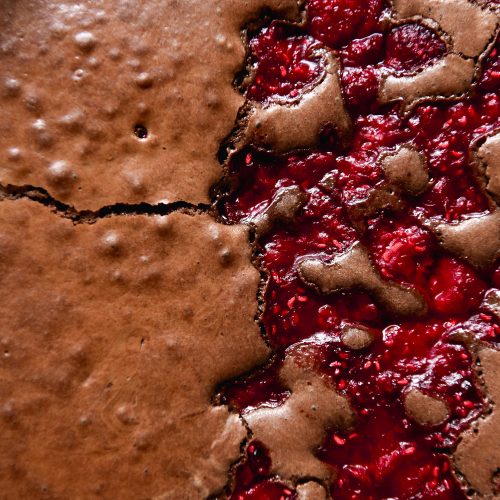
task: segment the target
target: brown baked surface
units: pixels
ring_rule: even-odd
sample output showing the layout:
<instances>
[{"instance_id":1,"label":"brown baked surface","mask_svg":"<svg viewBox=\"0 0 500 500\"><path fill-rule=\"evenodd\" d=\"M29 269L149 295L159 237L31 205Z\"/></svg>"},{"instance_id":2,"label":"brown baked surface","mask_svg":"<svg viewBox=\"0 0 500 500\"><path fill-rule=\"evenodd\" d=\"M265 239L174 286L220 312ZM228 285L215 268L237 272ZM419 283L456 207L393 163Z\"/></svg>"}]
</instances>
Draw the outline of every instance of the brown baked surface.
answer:
<instances>
[{"instance_id":1,"label":"brown baked surface","mask_svg":"<svg viewBox=\"0 0 500 500\"><path fill-rule=\"evenodd\" d=\"M0 481L3 498L87 498L98 493L108 498L149 498L167 493L168 498L199 498L218 491L227 483L227 468L239 457L241 441L247 436L243 422L223 406L212 406L211 399L218 383L250 369L266 359L268 352L255 323L258 271L251 265L247 232L243 227L220 225L204 214L173 213L167 216L112 216L90 224L77 224L30 200L0 202L1 301L0 426Z\"/></svg>"},{"instance_id":2,"label":"brown baked surface","mask_svg":"<svg viewBox=\"0 0 500 500\"><path fill-rule=\"evenodd\" d=\"M266 7L285 15L297 14L297 0L221 0L202 2L196 0L135 2L107 1L101 6L90 0L76 4L35 0L5 0L0 18L1 67L0 72L0 100L3 118L0 127L0 184L29 185L44 188L56 198L80 209L96 209L117 203L151 203L183 201L195 204L209 202L209 188L223 175L217 156L221 141L231 132L237 112L244 99L232 85L235 74L243 67L245 51L239 30ZM137 140L133 133L135 124L144 124L149 134L146 140Z\"/></svg>"}]
</instances>

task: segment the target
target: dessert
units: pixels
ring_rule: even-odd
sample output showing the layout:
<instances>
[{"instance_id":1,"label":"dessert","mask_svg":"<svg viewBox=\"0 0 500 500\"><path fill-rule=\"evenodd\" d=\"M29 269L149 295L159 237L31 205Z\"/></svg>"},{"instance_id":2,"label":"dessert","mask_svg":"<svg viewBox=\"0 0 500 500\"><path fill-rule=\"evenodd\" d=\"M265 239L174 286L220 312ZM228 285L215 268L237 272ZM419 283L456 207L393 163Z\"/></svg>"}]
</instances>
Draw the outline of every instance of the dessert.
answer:
<instances>
[{"instance_id":1,"label":"dessert","mask_svg":"<svg viewBox=\"0 0 500 500\"><path fill-rule=\"evenodd\" d=\"M151 1L142 6L110 0L97 7L94 3L8 2L1 17L0 60L4 121L0 128L0 221L1 283L0 488L7 498L110 498L351 499L442 499L491 498L499 493L498 392L500 357L500 220L499 201L500 105L500 9L496 0L354 0Z\"/></svg>"}]
</instances>

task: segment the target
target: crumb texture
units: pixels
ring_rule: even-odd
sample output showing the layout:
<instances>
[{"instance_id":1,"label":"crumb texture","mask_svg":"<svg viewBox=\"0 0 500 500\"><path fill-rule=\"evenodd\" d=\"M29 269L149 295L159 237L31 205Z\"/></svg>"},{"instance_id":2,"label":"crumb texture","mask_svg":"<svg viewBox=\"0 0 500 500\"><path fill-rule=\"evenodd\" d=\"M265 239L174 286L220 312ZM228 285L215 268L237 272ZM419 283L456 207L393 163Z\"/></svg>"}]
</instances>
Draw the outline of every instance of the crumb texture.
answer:
<instances>
[{"instance_id":1,"label":"crumb texture","mask_svg":"<svg viewBox=\"0 0 500 500\"><path fill-rule=\"evenodd\" d=\"M107 498L134 498L164 495L168 498L203 498L224 488L230 464L238 459L246 431L239 417L223 406L212 407L211 399L217 384L263 362L269 354L254 321L259 274L251 264L247 230L241 226L223 226L206 215L189 215L177 212L164 217L129 216L104 218L93 224L76 225L33 202L22 200L0 202L1 301L0 340L2 347L0 370L0 482L4 498L89 498L97 494Z\"/></svg>"}]
</instances>

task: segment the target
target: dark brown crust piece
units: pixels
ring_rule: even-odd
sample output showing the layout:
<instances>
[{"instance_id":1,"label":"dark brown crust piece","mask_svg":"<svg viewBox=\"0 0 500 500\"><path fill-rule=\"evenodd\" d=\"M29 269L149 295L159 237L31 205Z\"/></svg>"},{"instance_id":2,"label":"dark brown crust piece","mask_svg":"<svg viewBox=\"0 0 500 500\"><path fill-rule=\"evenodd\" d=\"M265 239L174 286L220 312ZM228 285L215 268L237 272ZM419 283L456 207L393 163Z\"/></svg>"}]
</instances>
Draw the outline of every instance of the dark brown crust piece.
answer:
<instances>
[{"instance_id":1,"label":"dark brown crust piece","mask_svg":"<svg viewBox=\"0 0 500 500\"><path fill-rule=\"evenodd\" d=\"M412 316L419 316L425 313L426 305L422 296L414 290L383 279L373 266L367 250L358 241L328 264L317 258L308 257L301 261L298 267L299 275L305 284L312 287L325 294L329 294L339 291L359 288L367 291L387 310L399 317Z\"/></svg>"},{"instance_id":2,"label":"dark brown crust piece","mask_svg":"<svg viewBox=\"0 0 500 500\"><path fill-rule=\"evenodd\" d=\"M494 198L497 203L500 203L500 133L488 137L478 150L477 155L483 166L483 174L486 189L490 195Z\"/></svg>"},{"instance_id":3,"label":"dark brown crust piece","mask_svg":"<svg viewBox=\"0 0 500 500\"><path fill-rule=\"evenodd\" d=\"M278 189L271 202L265 210L254 217L245 221L252 224L255 228L257 237L261 237L270 231L276 223L292 224L295 219L308 200L308 195L297 186L289 186Z\"/></svg>"},{"instance_id":4,"label":"dark brown crust piece","mask_svg":"<svg viewBox=\"0 0 500 500\"><path fill-rule=\"evenodd\" d=\"M394 153L384 156L381 161L382 167L387 178L390 182L395 184L408 193L415 196L420 194L427 189L429 182L428 170L426 162L425 156L412 147L407 145L402 145Z\"/></svg>"},{"instance_id":5,"label":"dark brown crust piece","mask_svg":"<svg viewBox=\"0 0 500 500\"><path fill-rule=\"evenodd\" d=\"M363 349L367 347L372 343L374 339L373 335L369 329L363 326L349 323L344 323L341 327L341 339L344 344L349 348L355 350L359 350Z\"/></svg>"},{"instance_id":6,"label":"dark brown crust piece","mask_svg":"<svg viewBox=\"0 0 500 500\"><path fill-rule=\"evenodd\" d=\"M350 221L358 232L363 235L367 228L367 220L385 209L394 212L399 212L407 206L402 198L399 188L387 182L383 182L371 189L365 199L356 200L347 203L347 210ZM323 179L327 182L327 179Z\"/></svg>"},{"instance_id":7,"label":"dark brown crust piece","mask_svg":"<svg viewBox=\"0 0 500 500\"><path fill-rule=\"evenodd\" d=\"M481 306L483 308L495 316L500 320L500 290L495 288L487 290L484 296Z\"/></svg>"},{"instance_id":8,"label":"dark brown crust piece","mask_svg":"<svg viewBox=\"0 0 500 500\"><path fill-rule=\"evenodd\" d=\"M111 0L97 4L92 0L84 0L72 9L52 0L3 1L0 22L0 102L2 109L0 128L0 184L37 186L47 190L56 198L80 209L96 209L116 203L169 202L181 200L195 204L209 202L209 189L223 174L216 157L221 142L231 131L237 112L245 99L231 85L246 56L239 29L265 7L286 16L298 17L297 0L215 0L208 2L193 0L151 0L145 3ZM134 124L144 124L149 132L147 139L138 139L133 132Z\"/></svg>"},{"instance_id":9,"label":"dark brown crust piece","mask_svg":"<svg viewBox=\"0 0 500 500\"><path fill-rule=\"evenodd\" d=\"M471 86L475 72L475 66L474 61L470 59L466 60L456 54L450 54L417 74L409 76L388 75L382 82L380 92L380 102L389 102L401 99L407 109L411 108L420 100L430 96L441 97L449 97L465 93Z\"/></svg>"},{"instance_id":10,"label":"dark brown crust piece","mask_svg":"<svg viewBox=\"0 0 500 500\"><path fill-rule=\"evenodd\" d=\"M448 409L446 403L440 400L425 394L417 389L411 389L404 395L404 405L408 416L421 425L432 426L438 425L446 420L448 416Z\"/></svg>"},{"instance_id":11,"label":"dark brown crust piece","mask_svg":"<svg viewBox=\"0 0 500 500\"><path fill-rule=\"evenodd\" d=\"M225 487L229 465L239 458L241 441L247 435L241 420L222 406L212 406L211 399L217 384L256 366L267 358L268 352L254 321L259 274L252 264L247 230L241 226L223 226L207 215L189 215L176 212L162 218L150 216L113 216L88 224L76 225L32 201L0 201L0 341L3 349L0 364L0 496L7 498L89 498L97 494L107 498L203 498Z\"/></svg>"},{"instance_id":12,"label":"dark brown crust piece","mask_svg":"<svg viewBox=\"0 0 500 500\"><path fill-rule=\"evenodd\" d=\"M306 341L295 345L289 349L279 376L284 386L290 389L291 394L283 404L272 408L264 407L248 412L244 416L252 432L253 438L263 442L268 447L272 463L270 473L277 474L282 478L294 481L304 477L320 479L328 483L334 478L334 472L332 468L315 457L315 453L325 437L328 430L336 428L346 429L354 423L354 416L347 399L337 393L335 389L315 371L311 363L315 347L314 341Z\"/></svg>"},{"instance_id":13,"label":"dark brown crust piece","mask_svg":"<svg viewBox=\"0 0 500 500\"><path fill-rule=\"evenodd\" d=\"M473 427L474 431L466 431L453 456L456 465L471 486L481 495L487 498L500 492L495 490L494 475L498 470L500 463L500 441L498 437L498 430L500 426L500 413L497 408L500 401L500 351L483 347L477 353L480 363L480 367L485 383L485 388L487 396L494 405L491 414L476 422Z\"/></svg>"},{"instance_id":14,"label":"dark brown crust piece","mask_svg":"<svg viewBox=\"0 0 500 500\"><path fill-rule=\"evenodd\" d=\"M296 490L297 496L297 500L327 500L328 497L325 488L321 484L311 481L297 486Z\"/></svg>"},{"instance_id":15,"label":"dark brown crust piece","mask_svg":"<svg viewBox=\"0 0 500 500\"><path fill-rule=\"evenodd\" d=\"M500 208L488 214L476 215L465 218L461 221L452 223L431 221L427 223L428 227L433 230L443 248L455 255L467 261L474 266L480 268L489 268L496 260L500 255Z\"/></svg>"},{"instance_id":16,"label":"dark brown crust piece","mask_svg":"<svg viewBox=\"0 0 500 500\"><path fill-rule=\"evenodd\" d=\"M270 148L277 153L301 148L314 147L317 143L320 132L328 125L332 125L342 139L346 139L350 133L351 121L345 107L340 84L339 61L331 52L325 49L321 49L322 58L325 66L323 78L314 88L304 93L298 100L285 103L277 102L272 102L268 104L250 103L251 108L245 130L242 135L241 140L244 144L253 144Z\"/></svg>"}]
</instances>

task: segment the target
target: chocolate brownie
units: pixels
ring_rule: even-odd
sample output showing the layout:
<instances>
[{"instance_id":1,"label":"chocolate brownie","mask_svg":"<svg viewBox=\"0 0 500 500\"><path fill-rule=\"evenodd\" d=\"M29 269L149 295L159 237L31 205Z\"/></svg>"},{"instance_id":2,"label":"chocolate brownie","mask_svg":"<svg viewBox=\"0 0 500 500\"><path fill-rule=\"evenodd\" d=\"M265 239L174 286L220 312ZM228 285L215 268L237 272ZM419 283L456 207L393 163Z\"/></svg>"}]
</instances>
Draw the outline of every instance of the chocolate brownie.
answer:
<instances>
[{"instance_id":1,"label":"chocolate brownie","mask_svg":"<svg viewBox=\"0 0 500 500\"><path fill-rule=\"evenodd\" d=\"M498 423L500 352L500 4L495 0L175 0L78 2L5 0L0 17L0 97L4 118L0 127L0 498L110 498L280 500L451 499L493 498L500 493Z\"/></svg>"}]
</instances>

